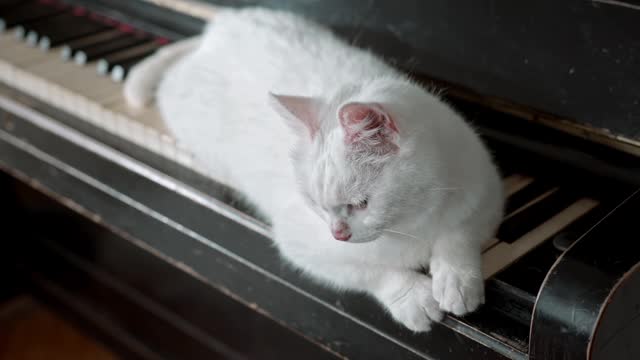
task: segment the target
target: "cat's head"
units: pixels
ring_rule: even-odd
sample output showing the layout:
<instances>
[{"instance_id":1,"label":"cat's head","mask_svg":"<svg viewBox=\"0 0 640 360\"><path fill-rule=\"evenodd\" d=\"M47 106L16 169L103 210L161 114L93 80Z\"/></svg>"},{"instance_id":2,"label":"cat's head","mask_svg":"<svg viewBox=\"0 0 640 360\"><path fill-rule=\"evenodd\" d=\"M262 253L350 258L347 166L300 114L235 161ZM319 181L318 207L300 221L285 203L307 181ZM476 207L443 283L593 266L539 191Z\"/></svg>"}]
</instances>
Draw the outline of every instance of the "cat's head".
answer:
<instances>
[{"instance_id":1,"label":"cat's head","mask_svg":"<svg viewBox=\"0 0 640 360\"><path fill-rule=\"evenodd\" d=\"M403 130L394 116L383 103L335 99L327 100L318 98L270 94L273 106L298 136L298 142L292 152L293 166L303 196L309 205L326 223L335 239L356 243L377 240L384 231L393 227L403 208L402 203L407 201L405 190L411 181L410 167L403 167L399 160L402 150Z\"/></svg>"}]
</instances>

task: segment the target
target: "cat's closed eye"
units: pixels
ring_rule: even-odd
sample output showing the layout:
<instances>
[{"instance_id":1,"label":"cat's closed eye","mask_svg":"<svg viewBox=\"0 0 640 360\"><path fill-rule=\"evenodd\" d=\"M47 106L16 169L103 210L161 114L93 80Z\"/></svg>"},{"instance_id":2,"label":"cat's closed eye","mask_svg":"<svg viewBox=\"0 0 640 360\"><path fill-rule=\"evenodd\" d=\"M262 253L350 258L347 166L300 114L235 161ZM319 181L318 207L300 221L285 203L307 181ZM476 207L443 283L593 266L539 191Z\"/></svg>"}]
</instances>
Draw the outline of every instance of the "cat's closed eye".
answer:
<instances>
[{"instance_id":1,"label":"cat's closed eye","mask_svg":"<svg viewBox=\"0 0 640 360\"><path fill-rule=\"evenodd\" d=\"M366 197L365 199L357 203L353 204L349 204L347 205L348 211L358 210L362 210L367 208L368 204L368 200Z\"/></svg>"}]
</instances>

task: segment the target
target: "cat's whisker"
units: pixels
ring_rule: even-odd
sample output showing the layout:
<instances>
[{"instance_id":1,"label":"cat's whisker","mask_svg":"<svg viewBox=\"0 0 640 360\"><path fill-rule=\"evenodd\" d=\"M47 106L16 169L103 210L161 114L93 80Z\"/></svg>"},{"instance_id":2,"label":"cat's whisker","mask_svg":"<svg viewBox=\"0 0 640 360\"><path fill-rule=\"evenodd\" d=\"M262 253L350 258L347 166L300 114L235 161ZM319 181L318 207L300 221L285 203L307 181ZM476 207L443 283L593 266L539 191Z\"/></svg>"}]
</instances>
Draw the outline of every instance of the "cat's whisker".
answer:
<instances>
[{"instance_id":1,"label":"cat's whisker","mask_svg":"<svg viewBox=\"0 0 640 360\"><path fill-rule=\"evenodd\" d=\"M390 229L383 229L383 231L396 234L402 235L416 239L421 240L423 240L422 239L414 235L398 231Z\"/></svg>"},{"instance_id":2,"label":"cat's whisker","mask_svg":"<svg viewBox=\"0 0 640 360\"><path fill-rule=\"evenodd\" d=\"M393 305L400 301L401 301L406 298L411 290L415 287L416 283L414 281L409 288L402 294L399 297L392 301L390 305Z\"/></svg>"}]
</instances>

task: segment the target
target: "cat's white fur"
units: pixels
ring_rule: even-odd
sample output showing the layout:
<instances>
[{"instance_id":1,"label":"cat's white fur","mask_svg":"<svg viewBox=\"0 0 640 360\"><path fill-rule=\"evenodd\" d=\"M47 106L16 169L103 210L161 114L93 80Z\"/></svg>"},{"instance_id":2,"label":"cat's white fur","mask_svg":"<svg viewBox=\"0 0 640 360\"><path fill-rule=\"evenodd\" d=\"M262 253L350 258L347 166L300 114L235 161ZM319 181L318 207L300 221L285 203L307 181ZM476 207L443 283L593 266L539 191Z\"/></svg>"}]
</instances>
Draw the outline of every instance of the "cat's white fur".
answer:
<instances>
[{"instance_id":1,"label":"cat's white fur","mask_svg":"<svg viewBox=\"0 0 640 360\"><path fill-rule=\"evenodd\" d=\"M428 331L432 322L441 320L444 311L461 315L475 310L485 300L481 267L481 245L492 237L502 215L503 197L501 181L487 149L476 134L458 114L436 96L416 84L372 54L345 43L321 26L293 14L257 8L219 11L201 36L171 45L136 66L125 83L125 96L134 107L149 104L154 97L167 125L179 142L192 152L212 177L240 191L272 222L275 243L285 259L311 277L337 289L367 292L380 302L396 321L415 331ZM376 110L374 118L386 121L380 128L366 127L356 113L340 113L353 105ZM337 241L331 230L339 222L349 234L349 241ZM340 121L344 117L356 121L350 129ZM418 271L428 267L430 274Z\"/></svg>"}]
</instances>

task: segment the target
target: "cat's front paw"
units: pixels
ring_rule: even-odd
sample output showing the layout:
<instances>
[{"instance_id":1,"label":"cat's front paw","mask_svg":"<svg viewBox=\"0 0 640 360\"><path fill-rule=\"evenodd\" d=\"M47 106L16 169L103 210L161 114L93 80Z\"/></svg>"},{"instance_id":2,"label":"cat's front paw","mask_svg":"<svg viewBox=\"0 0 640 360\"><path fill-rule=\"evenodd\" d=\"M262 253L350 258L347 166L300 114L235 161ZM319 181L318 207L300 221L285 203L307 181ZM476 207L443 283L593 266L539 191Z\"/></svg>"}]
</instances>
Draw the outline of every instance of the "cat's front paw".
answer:
<instances>
[{"instance_id":1,"label":"cat's front paw","mask_svg":"<svg viewBox=\"0 0 640 360\"><path fill-rule=\"evenodd\" d=\"M415 277L412 281L408 283L406 288L395 296L395 298L388 299L387 306L394 319L409 329L415 332L428 332L431 328L432 321L441 321L444 315L432 295L432 289L431 280L426 276L420 275Z\"/></svg>"},{"instance_id":2,"label":"cat's front paw","mask_svg":"<svg viewBox=\"0 0 640 360\"><path fill-rule=\"evenodd\" d=\"M457 268L442 262L434 262L431 271L433 279L433 297L439 304L441 310L452 313L459 316L475 311L478 307L484 303L484 281L479 271L474 271L473 269Z\"/></svg>"}]
</instances>

